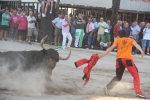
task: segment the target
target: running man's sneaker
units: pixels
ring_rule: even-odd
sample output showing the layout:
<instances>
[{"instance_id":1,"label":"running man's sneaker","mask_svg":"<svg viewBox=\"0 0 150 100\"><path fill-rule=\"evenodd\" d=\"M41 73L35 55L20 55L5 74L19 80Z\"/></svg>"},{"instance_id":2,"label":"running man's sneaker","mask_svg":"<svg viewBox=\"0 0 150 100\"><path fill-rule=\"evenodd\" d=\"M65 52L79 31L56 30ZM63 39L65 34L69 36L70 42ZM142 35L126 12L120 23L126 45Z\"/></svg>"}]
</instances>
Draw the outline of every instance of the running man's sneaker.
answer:
<instances>
[{"instance_id":1,"label":"running man's sneaker","mask_svg":"<svg viewBox=\"0 0 150 100\"><path fill-rule=\"evenodd\" d=\"M46 16L43 12L42 17L46 17Z\"/></svg>"},{"instance_id":2,"label":"running man's sneaker","mask_svg":"<svg viewBox=\"0 0 150 100\"><path fill-rule=\"evenodd\" d=\"M102 89L104 89L104 93L105 95L109 95L108 91L107 86Z\"/></svg>"},{"instance_id":3,"label":"running man's sneaker","mask_svg":"<svg viewBox=\"0 0 150 100\"><path fill-rule=\"evenodd\" d=\"M0 38L1 41L3 39L1 38Z\"/></svg>"},{"instance_id":4,"label":"running man's sneaker","mask_svg":"<svg viewBox=\"0 0 150 100\"><path fill-rule=\"evenodd\" d=\"M144 99L147 99L145 98L147 97L142 94L136 94L136 97Z\"/></svg>"},{"instance_id":5,"label":"running man's sneaker","mask_svg":"<svg viewBox=\"0 0 150 100\"><path fill-rule=\"evenodd\" d=\"M52 10L50 10L50 14L52 14Z\"/></svg>"}]
</instances>

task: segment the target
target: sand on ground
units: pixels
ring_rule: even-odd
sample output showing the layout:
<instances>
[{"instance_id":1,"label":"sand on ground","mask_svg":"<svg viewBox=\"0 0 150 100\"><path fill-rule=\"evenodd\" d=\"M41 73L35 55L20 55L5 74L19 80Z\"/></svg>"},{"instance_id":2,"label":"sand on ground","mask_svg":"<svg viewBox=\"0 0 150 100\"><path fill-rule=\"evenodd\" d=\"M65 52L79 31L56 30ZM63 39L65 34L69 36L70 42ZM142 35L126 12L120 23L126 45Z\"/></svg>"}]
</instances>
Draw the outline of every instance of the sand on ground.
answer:
<instances>
[{"instance_id":1,"label":"sand on ground","mask_svg":"<svg viewBox=\"0 0 150 100\"><path fill-rule=\"evenodd\" d=\"M1 69L0 77L4 76L3 77L1 81L0 79L0 100L142 100L135 97L135 94L133 86L133 79L131 75L129 74L127 70L125 70L124 74L120 83L118 83L110 93L110 96L106 96L103 91L103 87L106 86L115 75L115 56L114 54L110 54L103 58L99 60L95 67L93 68L91 73L91 77L88 83L85 87L82 87L83 82L82 78L83 74L83 70L86 65L82 66L83 67L77 68L75 67L74 62L82 58L89 58L92 54L91 52L87 52L71 49L72 53L70 59L66 61L59 61L54 69L51 77L53 81L53 83L51 83L53 88L48 92L46 92L43 85L42 72L38 71L39 72L31 72L33 73L28 72L24 73L19 71L14 74L15 73L9 74L11 73L5 73ZM134 58L135 63L139 71L140 76L141 80L141 88L145 96L146 95L148 99L149 100L150 100L150 60L143 59L139 58ZM0 41L0 50L1 52L12 51L22 51L27 50L25 51L34 50L42 50L42 48L38 45L32 45L15 42L6 41ZM69 50L62 50L58 51L61 56L66 57L69 52ZM1 88L7 88L7 90L3 89Z\"/></svg>"}]
</instances>

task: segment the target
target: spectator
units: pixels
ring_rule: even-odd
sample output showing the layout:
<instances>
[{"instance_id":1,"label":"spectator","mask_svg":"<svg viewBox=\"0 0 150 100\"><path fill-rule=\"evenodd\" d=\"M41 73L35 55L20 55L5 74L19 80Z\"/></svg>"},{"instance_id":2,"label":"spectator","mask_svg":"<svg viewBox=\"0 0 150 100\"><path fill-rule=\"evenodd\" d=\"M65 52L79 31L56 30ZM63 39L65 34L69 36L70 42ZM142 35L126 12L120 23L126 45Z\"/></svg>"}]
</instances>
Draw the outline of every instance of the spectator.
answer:
<instances>
[{"instance_id":1,"label":"spectator","mask_svg":"<svg viewBox=\"0 0 150 100\"><path fill-rule=\"evenodd\" d=\"M2 14L5 13L5 9L2 9L0 13L0 29L1 31L1 26L2 18Z\"/></svg>"},{"instance_id":2,"label":"spectator","mask_svg":"<svg viewBox=\"0 0 150 100\"><path fill-rule=\"evenodd\" d=\"M110 31L112 27L110 24L112 22L109 20L107 20L107 26L108 32L110 35Z\"/></svg>"},{"instance_id":3,"label":"spectator","mask_svg":"<svg viewBox=\"0 0 150 100\"><path fill-rule=\"evenodd\" d=\"M18 25L18 32L19 38L19 42L22 42L22 36L25 35L26 35L27 31L27 20L26 13L24 12L21 17L19 17L17 21Z\"/></svg>"},{"instance_id":4,"label":"spectator","mask_svg":"<svg viewBox=\"0 0 150 100\"><path fill-rule=\"evenodd\" d=\"M7 9L6 8L5 13L2 14L2 18L1 29L0 40L2 40L3 32L4 34L4 40L7 41L7 39L6 39L9 27L9 23L10 19L9 10Z\"/></svg>"},{"instance_id":5,"label":"spectator","mask_svg":"<svg viewBox=\"0 0 150 100\"><path fill-rule=\"evenodd\" d=\"M123 24L122 20L121 22L120 20L120 30L124 29L122 28Z\"/></svg>"},{"instance_id":6,"label":"spectator","mask_svg":"<svg viewBox=\"0 0 150 100\"><path fill-rule=\"evenodd\" d=\"M130 28L128 23L125 23L123 29L124 30L125 30L127 38L128 37L130 36L132 32L131 28Z\"/></svg>"},{"instance_id":7,"label":"spectator","mask_svg":"<svg viewBox=\"0 0 150 100\"><path fill-rule=\"evenodd\" d=\"M13 10L15 9L11 8L10 9L10 14L9 12L10 16L13 14Z\"/></svg>"},{"instance_id":8,"label":"spectator","mask_svg":"<svg viewBox=\"0 0 150 100\"><path fill-rule=\"evenodd\" d=\"M18 16L22 16L23 13L21 8L20 7L16 10L18 10L17 14Z\"/></svg>"},{"instance_id":9,"label":"spectator","mask_svg":"<svg viewBox=\"0 0 150 100\"><path fill-rule=\"evenodd\" d=\"M54 32L55 38L55 46L60 45L60 41L62 32L62 18L63 14L61 13L60 12L59 17L55 18L52 22L52 24L55 28L55 34Z\"/></svg>"},{"instance_id":10,"label":"spectator","mask_svg":"<svg viewBox=\"0 0 150 100\"><path fill-rule=\"evenodd\" d=\"M49 6L51 6L50 12L48 13L52 14L53 6L54 0L47 0L47 2L44 0L42 2L42 7L44 7L44 6L46 2L45 12L42 12L42 17L46 17L46 13ZM43 9L45 8L41 8Z\"/></svg>"},{"instance_id":11,"label":"spectator","mask_svg":"<svg viewBox=\"0 0 150 100\"><path fill-rule=\"evenodd\" d=\"M92 19L90 17L88 20L88 23L86 27L86 35L85 35L87 38L88 39L87 44L88 44L87 49L90 49L91 47L92 37L94 30L94 24L92 23Z\"/></svg>"},{"instance_id":12,"label":"spectator","mask_svg":"<svg viewBox=\"0 0 150 100\"><path fill-rule=\"evenodd\" d=\"M27 18L28 24L28 40L29 42L27 43L31 44L30 37L32 36L32 32L35 36L35 42L37 42L38 37L38 33L35 25L36 21L36 19L33 15L33 11L32 13L30 10L29 15Z\"/></svg>"},{"instance_id":13,"label":"spectator","mask_svg":"<svg viewBox=\"0 0 150 100\"><path fill-rule=\"evenodd\" d=\"M76 27L75 40L74 46L77 48L78 47L82 47L82 45L84 34L84 26L86 23L82 16L83 15L79 13L78 16L78 18L76 18Z\"/></svg>"},{"instance_id":14,"label":"spectator","mask_svg":"<svg viewBox=\"0 0 150 100\"><path fill-rule=\"evenodd\" d=\"M95 17L93 20L94 28L94 30L92 36L92 40L91 47L93 50L94 46L94 43L96 38L98 27L98 23Z\"/></svg>"},{"instance_id":15,"label":"spectator","mask_svg":"<svg viewBox=\"0 0 150 100\"><path fill-rule=\"evenodd\" d=\"M145 22L141 22L141 29L139 35L139 39L140 45L143 49L143 31L145 27Z\"/></svg>"},{"instance_id":16,"label":"spectator","mask_svg":"<svg viewBox=\"0 0 150 100\"><path fill-rule=\"evenodd\" d=\"M10 29L11 37L12 41L14 41L14 39L17 39L18 29L18 25L17 21L19 17L17 14L17 11L15 10L13 10L13 14L11 16L11 22L10 20L11 24L11 31Z\"/></svg>"},{"instance_id":17,"label":"spectator","mask_svg":"<svg viewBox=\"0 0 150 100\"><path fill-rule=\"evenodd\" d=\"M72 40L72 45L74 43L75 35L76 25L75 16L72 16L71 21L71 34L73 39Z\"/></svg>"},{"instance_id":18,"label":"spectator","mask_svg":"<svg viewBox=\"0 0 150 100\"><path fill-rule=\"evenodd\" d=\"M37 27L38 33L41 27L41 13L39 11L37 21Z\"/></svg>"},{"instance_id":19,"label":"spectator","mask_svg":"<svg viewBox=\"0 0 150 100\"><path fill-rule=\"evenodd\" d=\"M38 16L37 11L38 10L34 9L34 16L37 20Z\"/></svg>"},{"instance_id":20,"label":"spectator","mask_svg":"<svg viewBox=\"0 0 150 100\"><path fill-rule=\"evenodd\" d=\"M150 49L150 23L147 23L146 26L146 28L144 28L143 33L144 34L143 39L143 51L145 52L146 47L146 43L148 45L147 49L146 53L147 51L147 55L149 55Z\"/></svg>"},{"instance_id":21,"label":"spectator","mask_svg":"<svg viewBox=\"0 0 150 100\"><path fill-rule=\"evenodd\" d=\"M105 29L107 29L107 25L105 21L104 23L104 20L102 16L100 19L100 22L98 24L98 30L97 37L97 41L100 42L101 35L104 34Z\"/></svg>"},{"instance_id":22,"label":"spectator","mask_svg":"<svg viewBox=\"0 0 150 100\"><path fill-rule=\"evenodd\" d=\"M101 36L100 46L102 51L104 47L110 48L109 47L111 46L110 35L108 32L109 32L108 29L105 29L104 34L102 35Z\"/></svg>"},{"instance_id":23,"label":"spectator","mask_svg":"<svg viewBox=\"0 0 150 100\"><path fill-rule=\"evenodd\" d=\"M71 25L70 21L67 14L66 16L65 14L65 17L62 22L62 31L63 39L62 48L65 49L66 47L66 38L68 38L68 42L67 47L70 47L72 41L72 37L69 31Z\"/></svg>"},{"instance_id":24,"label":"spectator","mask_svg":"<svg viewBox=\"0 0 150 100\"><path fill-rule=\"evenodd\" d=\"M140 27L138 26L136 21L134 21L131 27L132 33L132 35L136 42L139 43L139 39ZM137 54L137 50L134 46L133 50L133 54Z\"/></svg>"},{"instance_id":25,"label":"spectator","mask_svg":"<svg viewBox=\"0 0 150 100\"><path fill-rule=\"evenodd\" d=\"M117 38L117 34L119 30L120 32L120 20L118 20L116 25L115 25L113 30L114 40L118 39Z\"/></svg>"}]
</instances>

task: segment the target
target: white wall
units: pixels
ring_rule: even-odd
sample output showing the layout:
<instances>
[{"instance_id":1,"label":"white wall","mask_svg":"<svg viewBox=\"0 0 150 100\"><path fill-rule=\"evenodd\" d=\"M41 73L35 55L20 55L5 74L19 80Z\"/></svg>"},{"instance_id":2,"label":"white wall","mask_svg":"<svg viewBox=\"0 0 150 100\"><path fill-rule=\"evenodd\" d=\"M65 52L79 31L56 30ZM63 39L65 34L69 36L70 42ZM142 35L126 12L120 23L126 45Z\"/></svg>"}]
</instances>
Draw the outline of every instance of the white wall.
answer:
<instances>
[{"instance_id":1,"label":"white wall","mask_svg":"<svg viewBox=\"0 0 150 100\"><path fill-rule=\"evenodd\" d=\"M150 0L145 0L146 2L141 1L143 0L121 0L120 5L120 9L131 10L142 11L146 11L150 12L150 2L147 2Z\"/></svg>"},{"instance_id":2,"label":"white wall","mask_svg":"<svg viewBox=\"0 0 150 100\"><path fill-rule=\"evenodd\" d=\"M38 2L38 0L21 0L21 2Z\"/></svg>"},{"instance_id":3,"label":"white wall","mask_svg":"<svg viewBox=\"0 0 150 100\"><path fill-rule=\"evenodd\" d=\"M101 7L111 8L112 6L112 0L61 0L61 3L70 4L83 5L88 6Z\"/></svg>"}]
</instances>

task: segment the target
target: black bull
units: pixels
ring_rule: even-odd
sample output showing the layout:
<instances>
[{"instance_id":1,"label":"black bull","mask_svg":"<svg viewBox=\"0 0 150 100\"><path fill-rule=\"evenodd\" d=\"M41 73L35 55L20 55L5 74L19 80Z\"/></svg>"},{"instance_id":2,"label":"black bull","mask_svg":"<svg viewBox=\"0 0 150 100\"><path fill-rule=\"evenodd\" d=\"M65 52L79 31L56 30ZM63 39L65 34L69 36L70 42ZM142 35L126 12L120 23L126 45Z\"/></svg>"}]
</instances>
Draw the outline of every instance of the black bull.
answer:
<instances>
[{"instance_id":1,"label":"black bull","mask_svg":"<svg viewBox=\"0 0 150 100\"><path fill-rule=\"evenodd\" d=\"M47 36L43 38L41 42L41 47L42 45L43 50L39 51L14 51L4 52L0 52L0 67L5 66L3 67L8 67L10 71L14 71L16 69L21 66L21 70L26 71L39 69L37 68L44 68L47 74L47 76L46 78L48 78L48 76L51 81L50 76L52 74L52 70L55 68L56 64L59 60L68 60L70 58L71 52L71 50L69 54L66 58L64 58L60 57L58 52L56 50L52 49L47 49L47 51L44 47L44 42Z\"/></svg>"}]
</instances>

